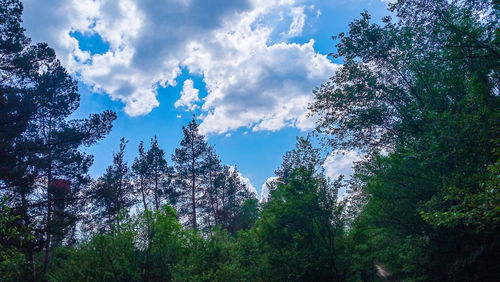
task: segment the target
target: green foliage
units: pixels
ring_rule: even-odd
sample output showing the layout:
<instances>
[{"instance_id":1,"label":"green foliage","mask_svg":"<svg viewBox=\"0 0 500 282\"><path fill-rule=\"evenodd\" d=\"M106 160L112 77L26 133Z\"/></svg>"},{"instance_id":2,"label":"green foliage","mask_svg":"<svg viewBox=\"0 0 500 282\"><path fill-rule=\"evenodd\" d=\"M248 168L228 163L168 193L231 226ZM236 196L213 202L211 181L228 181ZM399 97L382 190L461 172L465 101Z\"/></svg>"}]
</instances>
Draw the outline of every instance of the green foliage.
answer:
<instances>
[{"instance_id":1,"label":"green foliage","mask_svg":"<svg viewBox=\"0 0 500 282\"><path fill-rule=\"evenodd\" d=\"M498 122L500 118L499 80L500 50L498 43L499 17L498 6L488 1L427 1L408 0L396 2L390 5L399 20L384 18L381 25L372 23L368 13L351 23L349 33L338 35L337 56L345 58L343 67L329 82L315 90L316 98L310 109L320 115L318 129L331 135L330 144L336 148L357 149L369 153L370 159L358 169L356 179L360 182L368 203L353 228L352 234L368 233L373 235L364 242L370 251L372 263L386 268L395 279L422 280L489 280L500 274L493 262L499 260L498 171ZM364 253L363 249L355 247L355 252ZM361 260L358 264L373 268Z\"/></svg>"},{"instance_id":2,"label":"green foliage","mask_svg":"<svg viewBox=\"0 0 500 282\"><path fill-rule=\"evenodd\" d=\"M22 250L23 245L26 244L29 239L29 233L18 227L16 223L19 219L19 216L13 215L11 210L5 205L5 201L3 198L0 202L0 281L21 281L26 279L26 274L29 266Z\"/></svg>"},{"instance_id":3,"label":"green foliage","mask_svg":"<svg viewBox=\"0 0 500 282\"><path fill-rule=\"evenodd\" d=\"M340 217L341 209L329 194L331 187L322 186L321 182L313 177L311 172L303 169L292 173L289 184L279 186L272 194L271 200L264 208L260 219L257 218L259 210L256 199L250 199L240 206L240 231L231 234L221 226L217 226L208 233L203 234L197 229L183 229L177 218L176 210L169 206L165 206L160 210L153 212L148 210L133 218L122 220L107 233L97 234L76 248L61 247L55 252L47 279L54 281L74 280L79 281L97 280L104 281L269 281L292 280L342 280L348 278L349 259L345 259L346 249L342 235L344 231L342 221Z\"/></svg>"},{"instance_id":4,"label":"green foliage","mask_svg":"<svg viewBox=\"0 0 500 282\"><path fill-rule=\"evenodd\" d=\"M189 253L176 268L175 281L243 281L244 273L237 259L237 249L234 241L227 232L217 228L212 235L205 240L196 233L192 233L188 245Z\"/></svg>"},{"instance_id":5,"label":"green foliage","mask_svg":"<svg viewBox=\"0 0 500 282\"><path fill-rule=\"evenodd\" d=\"M53 259L48 275L47 279L51 281L137 281L140 276L139 262L136 258L137 254L135 243L135 239L137 234L134 230L134 224L130 222L113 229L110 233L97 235L89 241L76 248L61 247L54 252Z\"/></svg>"},{"instance_id":6,"label":"green foliage","mask_svg":"<svg viewBox=\"0 0 500 282\"><path fill-rule=\"evenodd\" d=\"M62 247L56 250L47 280L56 281L204 281L244 281L253 280L255 272L259 250L255 234L249 231L232 237L226 231L216 228L209 237L205 237L195 230L183 230L181 225L178 221L176 211L171 207L166 205L160 210L154 212L146 211L136 218L113 228L110 232L93 236L90 240L82 244L77 248Z\"/></svg>"},{"instance_id":7,"label":"green foliage","mask_svg":"<svg viewBox=\"0 0 500 282\"><path fill-rule=\"evenodd\" d=\"M259 204L258 200L254 198L250 198L245 201L239 208L238 214L237 225L236 230L248 230L254 226L259 217Z\"/></svg>"},{"instance_id":8,"label":"green foliage","mask_svg":"<svg viewBox=\"0 0 500 282\"><path fill-rule=\"evenodd\" d=\"M338 200L338 189L343 185L342 178L332 184L324 175L320 150L312 146L309 138L298 138L296 147L285 155L267 202L261 205L242 182L236 169L221 165L214 148L209 146L199 132L195 117L183 130L183 139L172 157L176 171L169 167L155 137L147 153L141 143L138 157L132 166L134 182L124 158L125 139L104 175L90 189L90 202L77 202L81 188L91 180L86 174L93 159L80 151L81 145L91 145L108 133L116 116L110 111L81 120L67 120L79 105L77 85L58 61L53 50L43 43L32 45L21 27L22 4L14 0L0 0L0 71L4 79L0 83L0 189L7 202L0 206L0 280L105 281L373 281L381 279L412 281L444 280L491 281L500 278L500 148L499 130L500 118L500 10L497 1L479 1L399 0L388 4L398 20L385 17L380 24L373 24L367 11L351 23L349 33L339 33L336 57L343 57L344 64L331 80L315 90L315 100L310 106L311 111L319 116L318 131L326 133L333 149L359 150L369 157L357 167L355 176L349 183L357 201ZM90 225L91 234L77 234L76 221L83 215L82 208L93 202L93 225L103 218L106 229ZM48 189L60 179L71 180L71 188L64 194ZM135 205L134 185L141 194L143 210L134 215L127 210ZM161 206L163 199L175 205L179 213L171 206ZM75 244L77 235L90 237ZM38 274L43 261L44 275ZM180 219L192 228L183 228Z\"/></svg>"},{"instance_id":9,"label":"green foliage","mask_svg":"<svg viewBox=\"0 0 500 282\"><path fill-rule=\"evenodd\" d=\"M105 226L99 226L100 229L108 227L108 229L113 225L120 226L120 211L127 209L134 204L133 192L133 188L130 177L130 170L127 163L124 159L124 155L127 141L123 138L121 140L119 152L113 154L113 164L107 167L105 174L97 180L92 190L88 191L93 200L93 209L97 210L100 217L104 222ZM95 218L94 222L98 221Z\"/></svg>"},{"instance_id":10,"label":"green foliage","mask_svg":"<svg viewBox=\"0 0 500 282\"><path fill-rule=\"evenodd\" d=\"M142 274L143 280L147 281L151 280L155 281L166 280L168 281L172 279L173 269L179 262L182 257L186 254L186 250L187 233L182 230L182 226L177 219L177 213L172 207L165 205L162 209L153 213L147 211L141 216L140 220L144 234L142 235L146 237L139 240L139 244L146 244L141 246L143 261L142 266L143 270Z\"/></svg>"},{"instance_id":11,"label":"green foliage","mask_svg":"<svg viewBox=\"0 0 500 282\"><path fill-rule=\"evenodd\" d=\"M270 265L270 272L266 279L275 281L292 280L306 280L325 281L346 278L340 257L339 251L342 247L340 239L344 227L340 217L341 207L337 206L335 201L329 196L328 186L323 186L312 176L312 171L302 168L293 173L287 184L279 185L277 189L271 192L271 198L262 211L261 218L258 224L258 229L267 253L267 261Z\"/></svg>"}]
</instances>

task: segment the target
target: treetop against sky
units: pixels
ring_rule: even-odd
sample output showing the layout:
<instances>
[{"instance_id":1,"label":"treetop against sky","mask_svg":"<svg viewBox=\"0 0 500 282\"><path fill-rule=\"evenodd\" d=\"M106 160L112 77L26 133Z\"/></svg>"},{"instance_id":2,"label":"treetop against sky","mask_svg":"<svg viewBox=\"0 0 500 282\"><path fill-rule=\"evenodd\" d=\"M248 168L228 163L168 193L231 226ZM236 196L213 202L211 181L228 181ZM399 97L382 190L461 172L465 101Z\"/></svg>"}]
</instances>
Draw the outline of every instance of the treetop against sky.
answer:
<instances>
[{"instance_id":1,"label":"treetop against sky","mask_svg":"<svg viewBox=\"0 0 500 282\"><path fill-rule=\"evenodd\" d=\"M119 114L112 132L107 138L87 150L96 157L90 173L96 178L112 160L112 151L116 149L122 136L130 141L125 159L132 161L140 141L147 141L156 134L161 147L170 155L181 139L181 126L187 124L194 113L200 122L200 130L216 148L224 162L235 165L255 186L260 187L278 166L284 153L293 147L296 135L303 135L314 126L315 118L307 117L307 107L313 97L312 90L323 83L336 72L341 61L326 56L335 50L331 35L348 30L348 23L366 9L378 20L389 12L383 0L327 1L264 1L260 0L211 2L207 1L98 1L82 0L44 1L28 0L24 2L23 20L27 35L35 42L46 42L55 49L58 57L71 74L80 81L81 105L74 117L84 117L97 110L113 109ZM355 154L348 154L345 160L326 162L329 174L347 173Z\"/></svg>"}]
</instances>

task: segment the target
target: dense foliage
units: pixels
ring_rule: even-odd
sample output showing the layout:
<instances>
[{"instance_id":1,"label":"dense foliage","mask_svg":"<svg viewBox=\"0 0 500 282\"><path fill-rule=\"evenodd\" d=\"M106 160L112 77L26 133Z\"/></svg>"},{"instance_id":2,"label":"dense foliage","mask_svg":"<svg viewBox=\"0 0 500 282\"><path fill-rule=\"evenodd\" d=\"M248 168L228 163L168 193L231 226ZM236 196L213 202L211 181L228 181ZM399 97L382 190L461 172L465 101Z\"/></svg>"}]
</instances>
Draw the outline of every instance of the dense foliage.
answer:
<instances>
[{"instance_id":1,"label":"dense foliage","mask_svg":"<svg viewBox=\"0 0 500 282\"><path fill-rule=\"evenodd\" d=\"M366 241L371 249L370 259L384 264L396 278L415 280L451 280L484 281L500 277L500 269L494 265L499 261L499 240L500 198L498 182L498 157L500 109L500 85L499 4L488 1L407 1L396 1L390 5L399 21L384 18L382 25L371 23L369 14L363 13L361 18L351 23L349 34L339 34L338 55L344 58L345 65L329 82L316 90L316 100L310 108L320 116L319 129L331 134L330 143L336 148L359 149L369 153L371 158L358 169L357 176L367 202L352 232L370 232L371 238Z\"/></svg>"},{"instance_id":2,"label":"dense foliage","mask_svg":"<svg viewBox=\"0 0 500 282\"><path fill-rule=\"evenodd\" d=\"M328 82L314 90L315 98L309 109L318 117L317 133L324 137L331 150L355 150L366 156L356 166L354 177L348 180L326 178L323 167L324 157L312 144L312 136L297 138L296 147L285 155L273 182L269 183L270 197L261 203L242 181L236 167L224 165L199 131L196 117L183 129L183 137L169 164L155 136L147 149L141 141L136 158L130 166L124 158L127 141L122 139L112 163L100 178L93 180L86 174L93 158L80 149L94 143L110 132L115 113L105 112L79 121L67 118L78 108L79 100L76 83L56 59L54 51L45 44L32 45L21 27L22 4L16 0L0 0L0 230L0 281L367 281L390 280L419 281L496 281L500 275L500 176L500 31L499 27L500 3L484 0L425 1L409 0L391 1L390 8L397 19L384 18L380 24L373 23L367 11L351 23L349 32L338 34L335 56L344 59L344 65ZM339 190L347 187L348 193L341 196Z\"/></svg>"}]
</instances>

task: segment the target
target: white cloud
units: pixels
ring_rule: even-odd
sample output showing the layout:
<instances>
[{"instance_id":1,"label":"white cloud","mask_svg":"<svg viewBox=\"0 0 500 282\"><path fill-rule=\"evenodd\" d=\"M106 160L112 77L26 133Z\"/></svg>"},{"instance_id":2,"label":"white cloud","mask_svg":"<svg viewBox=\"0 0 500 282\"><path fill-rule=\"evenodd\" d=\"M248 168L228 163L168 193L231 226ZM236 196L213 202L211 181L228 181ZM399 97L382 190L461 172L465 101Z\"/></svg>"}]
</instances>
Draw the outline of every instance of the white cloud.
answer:
<instances>
[{"instance_id":1,"label":"white cloud","mask_svg":"<svg viewBox=\"0 0 500 282\"><path fill-rule=\"evenodd\" d=\"M362 156L357 152L355 151L337 150L327 157L323 165L326 171L326 175L333 180L337 179L340 175L344 175L348 179L353 173L353 167L354 163L362 160Z\"/></svg>"},{"instance_id":2,"label":"white cloud","mask_svg":"<svg viewBox=\"0 0 500 282\"><path fill-rule=\"evenodd\" d=\"M293 19L289 29L288 36L292 36L291 37L300 35L302 32L305 22L306 14L305 16L304 10L305 6L300 6L302 7L295 7L291 9L291 15Z\"/></svg>"},{"instance_id":3,"label":"white cloud","mask_svg":"<svg viewBox=\"0 0 500 282\"><path fill-rule=\"evenodd\" d=\"M288 43L285 38L301 35L309 13L313 16L320 11L300 5L294 0L254 0L226 1L218 6L204 0L171 0L160 2L149 0L51 0L44 1L26 0L24 19L28 34L36 41L45 41L55 48L64 65L95 91L108 93L113 100L119 100L125 104L125 112L131 116L145 115L159 105L156 95L158 86L174 86L183 66L191 73L202 74L208 94L203 100L199 101L197 90L190 85L189 79L185 81L181 98L174 104L193 110L201 104L201 130L205 133L226 133L241 127L246 127L254 131L265 130L278 130L284 127L296 127L304 130L312 128L314 122L305 116L307 105L312 99L312 89L327 80L337 68L326 56L315 52L313 39L304 44ZM86 35L98 35L110 48L102 54L96 54L80 49L78 40L71 36L72 31ZM281 25L283 17L289 23L288 27ZM283 32L288 35L283 38L274 38Z\"/></svg>"},{"instance_id":4,"label":"white cloud","mask_svg":"<svg viewBox=\"0 0 500 282\"><path fill-rule=\"evenodd\" d=\"M200 128L203 133L222 133L242 127L252 128L253 131L268 130L275 131L287 126L297 127L303 130L311 129L314 124L305 117L308 103L312 100L312 89L323 82L336 71L337 65L332 63L323 55L316 53L313 47L314 39L305 44L285 43L279 43L267 46L270 34L265 27L260 30L254 30L248 25L237 30L217 33L211 44L193 46L194 53L184 62L190 69L202 72L209 93L202 108L205 112ZM231 56L225 55L214 56L211 48L215 49L226 48Z\"/></svg>"},{"instance_id":5,"label":"white cloud","mask_svg":"<svg viewBox=\"0 0 500 282\"><path fill-rule=\"evenodd\" d=\"M199 107L199 106L195 103L200 101L199 97L198 96L199 90L193 87L194 84L192 79L189 79L185 80L183 85L183 89L181 92L181 97L174 104L175 107L181 107L183 106L192 111Z\"/></svg>"},{"instance_id":6,"label":"white cloud","mask_svg":"<svg viewBox=\"0 0 500 282\"><path fill-rule=\"evenodd\" d=\"M267 202L270 193L269 189L269 186L272 186L271 187L276 185L276 181L278 180L278 177L274 176L276 177L269 177L261 187L260 202Z\"/></svg>"}]
</instances>

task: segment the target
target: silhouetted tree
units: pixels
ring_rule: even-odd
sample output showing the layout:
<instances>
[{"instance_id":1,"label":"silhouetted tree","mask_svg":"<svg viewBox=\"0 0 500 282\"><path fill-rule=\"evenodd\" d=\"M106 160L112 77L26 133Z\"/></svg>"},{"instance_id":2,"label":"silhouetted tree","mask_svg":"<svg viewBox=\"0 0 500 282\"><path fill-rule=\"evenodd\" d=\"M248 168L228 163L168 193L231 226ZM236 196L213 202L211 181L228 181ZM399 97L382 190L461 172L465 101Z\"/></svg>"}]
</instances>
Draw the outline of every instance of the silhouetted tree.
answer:
<instances>
[{"instance_id":1,"label":"silhouetted tree","mask_svg":"<svg viewBox=\"0 0 500 282\"><path fill-rule=\"evenodd\" d=\"M122 137L120 144L119 152L113 154L113 164L108 167L105 174L96 181L94 190L92 192L95 203L95 208L97 209L105 224L110 228L114 225L119 227L120 223L121 217L128 212L128 208L134 204L133 189L130 178L130 172L127 164L124 158L125 147L127 142Z\"/></svg>"},{"instance_id":2,"label":"silhouetted tree","mask_svg":"<svg viewBox=\"0 0 500 282\"><path fill-rule=\"evenodd\" d=\"M151 146L146 154L146 158L154 197L154 201L156 210L159 210L161 205L161 197L166 197L171 205L177 203L177 194L171 183L172 178L173 168L168 166L168 164L164 156L165 154L163 150L159 148L158 143L156 135L151 141Z\"/></svg>"},{"instance_id":3,"label":"silhouetted tree","mask_svg":"<svg viewBox=\"0 0 500 282\"><path fill-rule=\"evenodd\" d=\"M71 77L57 59L54 51L44 43L30 45L29 39L24 36L24 30L20 27L22 7L19 1L2 1L0 11L1 38L0 43L1 76L0 87L0 116L2 120L0 127L0 184L13 210L21 215L24 226L31 226L35 231L37 244L32 247L43 246L45 251L44 262L44 272L50 261L50 253L53 247L61 243L67 232L76 221L78 210L78 194L81 187L90 181L87 172L92 162L92 157L80 151L82 145L91 145L103 137L110 131L112 122L117 116L109 111L82 119L67 119L79 107L79 96L76 82ZM51 187L61 178L72 183L63 194L51 191ZM31 247L27 256L31 259L33 251ZM58 215L54 215L56 205Z\"/></svg>"}]
</instances>

